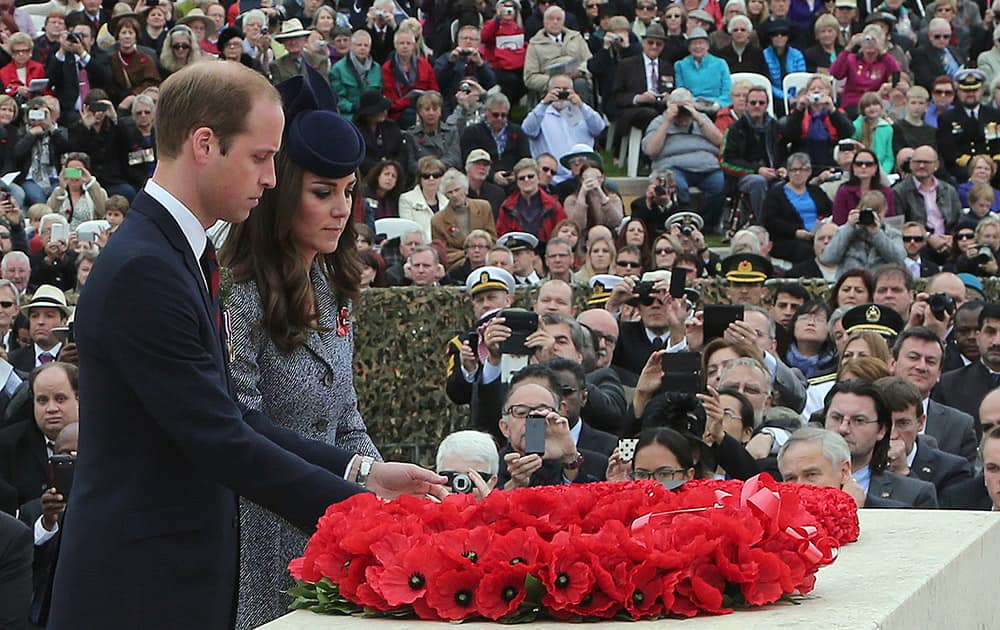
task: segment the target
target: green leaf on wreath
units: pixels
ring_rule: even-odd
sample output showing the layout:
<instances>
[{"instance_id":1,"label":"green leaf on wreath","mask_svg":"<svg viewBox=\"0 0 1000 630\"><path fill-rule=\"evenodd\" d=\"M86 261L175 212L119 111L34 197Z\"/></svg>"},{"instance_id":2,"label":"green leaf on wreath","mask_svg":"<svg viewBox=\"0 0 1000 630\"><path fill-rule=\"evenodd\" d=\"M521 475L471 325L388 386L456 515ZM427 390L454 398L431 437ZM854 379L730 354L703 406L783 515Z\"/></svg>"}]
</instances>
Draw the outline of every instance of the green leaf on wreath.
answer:
<instances>
[{"instance_id":1,"label":"green leaf on wreath","mask_svg":"<svg viewBox=\"0 0 1000 630\"><path fill-rule=\"evenodd\" d=\"M525 594L526 592L525 602L540 603L542 597L545 593L544 587L539 579L529 573L525 579Z\"/></svg>"}]
</instances>

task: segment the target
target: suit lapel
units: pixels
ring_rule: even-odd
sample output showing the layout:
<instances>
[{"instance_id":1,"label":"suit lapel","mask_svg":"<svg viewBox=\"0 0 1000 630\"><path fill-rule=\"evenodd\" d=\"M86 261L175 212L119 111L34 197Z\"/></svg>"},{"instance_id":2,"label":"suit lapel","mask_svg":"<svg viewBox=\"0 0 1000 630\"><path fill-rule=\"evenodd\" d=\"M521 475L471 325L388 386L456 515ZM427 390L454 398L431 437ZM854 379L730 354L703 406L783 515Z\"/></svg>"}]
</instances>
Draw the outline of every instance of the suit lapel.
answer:
<instances>
[{"instance_id":1,"label":"suit lapel","mask_svg":"<svg viewBox=\"0 0 1000 630\"><path fill-rule=\"evenodd\" d=\"M876 497L885 499L892 498L892 480L890 475L882 473L880 474L872 474L870 481L868 494Z\"/></svg>"}]
</instances>

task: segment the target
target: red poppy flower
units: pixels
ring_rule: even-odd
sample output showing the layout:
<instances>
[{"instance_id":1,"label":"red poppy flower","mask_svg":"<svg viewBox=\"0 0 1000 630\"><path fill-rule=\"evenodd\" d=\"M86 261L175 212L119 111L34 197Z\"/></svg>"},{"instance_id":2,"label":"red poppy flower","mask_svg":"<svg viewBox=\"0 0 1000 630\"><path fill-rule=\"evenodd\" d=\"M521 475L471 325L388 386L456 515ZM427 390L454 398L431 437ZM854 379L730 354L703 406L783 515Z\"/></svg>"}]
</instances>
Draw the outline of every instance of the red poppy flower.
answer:
<instances>
[{"instance_id":1,"label":"red poppy flower","mask_svg":"<svg viewBox=\"0 0 1000 630\"><path fill-rule=\"evenodd\" d=\"M476 597L482 574L473 564L462 569L448 570L438 575L426 595L426 602L442 619L455 621L464 619L478 614Z\"/></svg>"},{"instance_id":2,"label":"red poppy flower","mask_svg":"<svg viewBox=\"0 0 1000 630\"><path fill-rule=\"evenodd\" d=\"M506 535L494 537L490 546L485 553L483 560L486 566L503 565L525 565L533 569L542 556L541 540L537 532L532 528L516 529Z\"/></svg>"},{"instance_id":3,"label":"red poppy flower","mask_svg":"<svg viewBox=\"0 0 1000 630\"><path fill-rule=\"evenodd\" d=\"M624 589L626 594L625 607L633 619L643 619L659 615L664 610L661 595L663 589L662 570L651 563L643 563L633 571Z\"/></svg>"},{"instance_id":4,"label":"red poppy flower","mask_svg":"<svg viewBox=\"0 0 1000 630\"><path fill-rule=\"evenodd\" d=\"M478 609L481 614L489 619L498 620L516 611L520 606L526 597L525 580L528 575L528 567L522 564L508 565L497 565L494 570L484 576L476 591Z\"/></svg>"},{"instance_id":5,"label":"red poppy flower","mask_svg":"<svg viewBox=\"0 0 1000 630\"><path fill-rule=\"evenodd\" d=\"M389 604L394 607L412 603L417 599L425 595L429 583L434 581L444 571L459 568L458 564L450 557L432 545L420 545L396 555L385 567L374 587Z\"/></svg>"},{"instance_id":6,"label":"red poppy flower","mask_svg":"<svg viewBox=\"0 0 1000 630\"><path fill-rule=\"evenodd\" d=\"M561 532L554 537L552 544L552 555L547 563L540 567L540 579L547 589L542 602L553 609L559 609L571 604L579 604L594 586L595 578L592 569L593 558L590 553L571 543L570 533Z\"/></svg>"}]
</instances>

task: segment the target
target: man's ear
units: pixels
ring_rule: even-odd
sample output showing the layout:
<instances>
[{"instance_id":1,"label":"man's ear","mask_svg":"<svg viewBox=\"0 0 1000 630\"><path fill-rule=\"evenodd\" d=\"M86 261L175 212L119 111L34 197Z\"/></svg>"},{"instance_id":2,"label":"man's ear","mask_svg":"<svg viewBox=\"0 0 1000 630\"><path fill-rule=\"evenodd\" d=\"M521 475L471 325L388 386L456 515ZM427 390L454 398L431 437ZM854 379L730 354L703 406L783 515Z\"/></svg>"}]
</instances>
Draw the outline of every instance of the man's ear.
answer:
<instances>
[{"instance_id":1,"label":"man's ear","mask_svg":"<svg viewBox=\"0 0 1000 630\"><path fill-rule=\"evenodd\" d=\"M498 423L501 432L508 440L510 439L509 430L509 424L505 418L501 418Z\"/></svg>"}]
</instances>

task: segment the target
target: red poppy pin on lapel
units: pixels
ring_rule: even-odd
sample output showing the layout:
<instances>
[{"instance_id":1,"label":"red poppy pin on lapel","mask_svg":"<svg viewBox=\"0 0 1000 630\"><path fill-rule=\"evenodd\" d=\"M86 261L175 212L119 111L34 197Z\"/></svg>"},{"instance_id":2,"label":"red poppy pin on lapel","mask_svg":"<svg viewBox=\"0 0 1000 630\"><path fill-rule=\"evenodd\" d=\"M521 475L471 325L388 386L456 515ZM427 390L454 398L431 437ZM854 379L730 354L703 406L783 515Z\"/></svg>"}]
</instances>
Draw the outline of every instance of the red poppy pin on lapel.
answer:
<instances>
[{"instance_id":1,"label":"red poppy pin on lapel","mask_svg":"<svg viewBox=\"0 0 1000 630\"><path fill-rule=\"evenodd\" d=\"M349 335L350 325L349 313L347 307L342 307L339 314L337 322L337 327L336 331L337 335L343 337Z\"/></svg>"}]
</instances>

